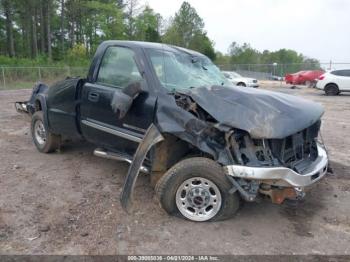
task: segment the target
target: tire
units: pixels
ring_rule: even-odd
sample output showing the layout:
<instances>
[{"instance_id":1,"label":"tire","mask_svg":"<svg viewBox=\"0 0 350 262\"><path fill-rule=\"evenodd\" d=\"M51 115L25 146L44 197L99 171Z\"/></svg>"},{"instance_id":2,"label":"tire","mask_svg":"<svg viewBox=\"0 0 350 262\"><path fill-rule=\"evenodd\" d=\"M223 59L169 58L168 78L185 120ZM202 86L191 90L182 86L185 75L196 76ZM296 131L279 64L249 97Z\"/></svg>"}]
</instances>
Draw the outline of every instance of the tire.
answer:
<instances>
[{"instance_id":1,"label":"tire","mask_svg":"<svg viewBox=\"0 0 350 262\"><path fill-rule=\"evenodd\" d=\"M201 222L204 221L218 221L228 219L235 215L239 208L241 199L237 192L230 194L229 191L232 187L232 185L225 175L221 166L212 160L201 157L188 158L179 162L169 169L159 180L155 188L156 196L159 201L161 206L168 214L178 216L193 221Z\"/></svg>"},{"instance_id":2,"label":"tire","mask_svg":"<svg viewBox=\"0 0 350 262\"><path fill-rule=\"evenodd\" d=\"M33 141L35 145L38 150L39 151L43 153L49 153L54 151L58 149L60 145L60 136L53 134L49 131L45 129L43 112L42 111L38 111L33 114L31 124L31 132Z\"/></svg>"},{"instance_id":3,"label":"tire","mask_svg":"<svg viewBox=\"0 0 350 262\"><path fill-rule=\"evenodd\" d=\"M240 82L236 85L239 86L246 87L246 84L242 82Z\"/></svg>"},{"instance_id":4,"label":"tire","mask_svg":"<svg viewBox=\"0 0 350 262\"><path fill-rule=\"evenodd\" d=\"M325 94L328 96L334 96L339 94L340 93L339 90L338 86L335 84L328 84L327 86L326 84L325 90Z\"/></svg>"}]
</instances>

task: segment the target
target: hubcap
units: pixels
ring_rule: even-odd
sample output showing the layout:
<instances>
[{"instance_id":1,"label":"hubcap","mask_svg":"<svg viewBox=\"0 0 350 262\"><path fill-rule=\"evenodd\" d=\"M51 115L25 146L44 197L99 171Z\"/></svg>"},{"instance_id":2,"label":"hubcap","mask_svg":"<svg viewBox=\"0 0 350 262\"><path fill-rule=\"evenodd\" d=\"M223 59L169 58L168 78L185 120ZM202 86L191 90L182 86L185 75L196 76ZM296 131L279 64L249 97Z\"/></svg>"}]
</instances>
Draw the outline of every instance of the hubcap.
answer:
<instances>
[{"instance_id":1,"label":"hubcap","mask_svg":"<svg viewBox=\"0 0 350 262\"><path fill-rule=\"evenodd\" d=\"M217 186L211 181L207 179L200 177L194 177L184 181L179 187L176 193L176 203L177 207L181 213L183 215L187 218L194 221L204 221L208 220L212 218L219 212L221 205L221 194Z\"/></svg>"},{"instance_id":2,"label":"hubcap","mask_svg":"<svg viewBox=\"0 0 350 262\"><path fill-rule=\"evenodd\" d=\"M46 131L43 122L41 120L37 120L34 125L34 136L39 145L44 145L46 141Z\"/></svg>"}]
</instances>

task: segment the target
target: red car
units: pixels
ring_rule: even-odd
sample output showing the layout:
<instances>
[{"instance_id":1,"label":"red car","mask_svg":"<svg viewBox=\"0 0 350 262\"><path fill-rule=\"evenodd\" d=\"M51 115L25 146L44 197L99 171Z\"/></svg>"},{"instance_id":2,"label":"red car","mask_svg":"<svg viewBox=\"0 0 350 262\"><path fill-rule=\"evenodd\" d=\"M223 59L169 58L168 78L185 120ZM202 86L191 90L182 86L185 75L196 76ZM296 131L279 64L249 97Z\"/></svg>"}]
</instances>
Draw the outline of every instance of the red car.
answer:
<instances>
[{"instance_id":1,"label":"red car","mask_svg":"<svg viewBox=\"0 0 350 262\"><path fill-rule=\"evenodd\" d=\"M316 81L316 79L324 73L324 71L320 70L309 70L307 71L300 71L296 73L292 74L286 74L285 79L285 80L287 84L300 85L310 85Z\"/></svg>"}]
</instances>

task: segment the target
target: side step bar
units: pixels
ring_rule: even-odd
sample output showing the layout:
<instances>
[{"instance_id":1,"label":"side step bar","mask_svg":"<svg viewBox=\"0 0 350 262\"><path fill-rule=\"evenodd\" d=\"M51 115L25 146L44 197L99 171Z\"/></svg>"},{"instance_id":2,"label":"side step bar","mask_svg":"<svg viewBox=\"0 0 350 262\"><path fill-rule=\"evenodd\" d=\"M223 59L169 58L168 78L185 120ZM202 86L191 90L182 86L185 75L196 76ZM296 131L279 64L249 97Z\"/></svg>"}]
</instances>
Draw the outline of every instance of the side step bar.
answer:
<instances>
[{"instance_id":1,"label":"side step bar","mask_svg":"<svg viewBox=\"0 0 350 262\"><path fill-rule=\"evenodd\" d=\"M113 152L107 151L101 148L96 148L94 151L94 155L100 157L104 158L109 159L126 162L130 164L132 164L132 162L133 160L127 156ZM150 172L148 168L144 166L141 166L140 169L141 172L149 174Z\"/></svg>"}]
</instances>

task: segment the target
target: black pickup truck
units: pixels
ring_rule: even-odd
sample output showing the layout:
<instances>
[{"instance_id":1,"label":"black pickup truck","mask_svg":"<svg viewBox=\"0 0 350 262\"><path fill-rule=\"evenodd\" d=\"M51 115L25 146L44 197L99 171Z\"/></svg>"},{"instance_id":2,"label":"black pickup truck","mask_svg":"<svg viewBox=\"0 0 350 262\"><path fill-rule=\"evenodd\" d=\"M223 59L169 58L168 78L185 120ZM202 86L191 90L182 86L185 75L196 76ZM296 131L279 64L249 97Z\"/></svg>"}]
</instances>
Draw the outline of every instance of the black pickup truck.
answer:
<instances>
[{"instance_id":1,"label":"black pickup truck","mask_svg":"<svg viewBox=\"0 0 350 262\"><path fill-rule=\"evenodd\" d=\"M327 172L328 160L326 152L318 137L323 109L320 105L294 96L263 90L232 86L214 64L205 56L197 52L174 46L156 43L121 41L106 41L101 44L97 50L86 78L68 78L49 87L41 83L36 85L29 101L16 103L17 110L27 112L32 116L31 129L34 144L41 153L55 152L67 138L84 139L97 145L94 155L126 162L130 165L121 196L121 204L127 211L131 208L132 192L139 172L149 173L161 206L170 214L178 215L194 221L223 220L234 215L242 201L254 201L263 197L270 198L273 203L281 203L286 199L297 199L304 196L304 188L321 179Z\"/></svg>"}]
</instances>

